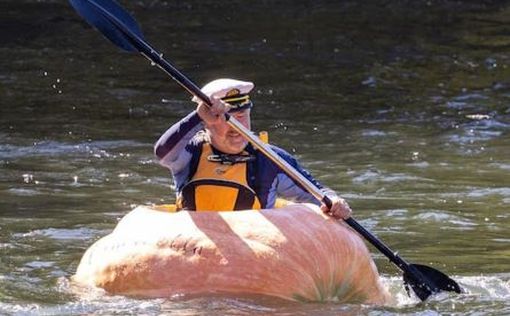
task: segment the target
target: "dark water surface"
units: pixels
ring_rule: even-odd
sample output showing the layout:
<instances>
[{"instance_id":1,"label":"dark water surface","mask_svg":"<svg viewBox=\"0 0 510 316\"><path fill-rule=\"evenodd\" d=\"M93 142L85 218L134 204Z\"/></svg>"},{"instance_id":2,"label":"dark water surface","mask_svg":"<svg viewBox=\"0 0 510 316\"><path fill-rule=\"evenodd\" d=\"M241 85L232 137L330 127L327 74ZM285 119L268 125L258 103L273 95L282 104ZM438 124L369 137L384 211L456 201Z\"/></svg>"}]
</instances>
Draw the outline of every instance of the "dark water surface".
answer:
<instances>
[{"instance_id":1,"label":"dark water surface","mask_svg":"<svg viewBox=\"0 0 510 316\"><path fill-rule=\"evenodd\" d=\"M139 20L147 40L200 85L218 77L231 77L255 81L254 129L268 130L272 141L294 153L316 177L348 199L361 223L410 261L434 266L457 279L468 293L461 295L441 295L422 305L407 297L397 270L375 249L370 249L385 282L396 299L395 305L384 307L354 305L293 303L267 298L241 297L214 297L138 300L106 295L99 291L82 296L72 295L70 280L83 253L93 242L111 231L118 220L137 204L173 202L173 192L168 172L153 161L152 145L162 132L192 109L188 95L141 57L123 54L84 23L65 1L3 0L0 9L0 314L238 314L391 315L396 314L443 315L510 315L510 214L510 6L503 1L195 1L191 2L123 1Z\"/></svg>"}]
</instances>

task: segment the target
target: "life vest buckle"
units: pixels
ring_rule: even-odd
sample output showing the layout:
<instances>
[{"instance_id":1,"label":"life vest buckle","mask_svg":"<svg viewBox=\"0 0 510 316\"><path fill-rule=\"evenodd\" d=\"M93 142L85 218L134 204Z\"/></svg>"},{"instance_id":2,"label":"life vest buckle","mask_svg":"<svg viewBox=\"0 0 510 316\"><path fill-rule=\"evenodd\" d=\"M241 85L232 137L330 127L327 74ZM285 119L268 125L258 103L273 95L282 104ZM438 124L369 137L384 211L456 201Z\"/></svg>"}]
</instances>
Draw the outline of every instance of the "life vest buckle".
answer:
<instances>
[{"instance_id":1,"label":"life vest buckle","mask_svg":"<svg viewBox=\"0 0 510 316\"><path fill-rule=\"evenodd\" d=\"M224 165L233 165L237 163L243 163L255 160L255 156L251 155L231 154L214 154L208 156L207 159L212 162L216 162L220 163Z\"/></svg>"}]
</instances>

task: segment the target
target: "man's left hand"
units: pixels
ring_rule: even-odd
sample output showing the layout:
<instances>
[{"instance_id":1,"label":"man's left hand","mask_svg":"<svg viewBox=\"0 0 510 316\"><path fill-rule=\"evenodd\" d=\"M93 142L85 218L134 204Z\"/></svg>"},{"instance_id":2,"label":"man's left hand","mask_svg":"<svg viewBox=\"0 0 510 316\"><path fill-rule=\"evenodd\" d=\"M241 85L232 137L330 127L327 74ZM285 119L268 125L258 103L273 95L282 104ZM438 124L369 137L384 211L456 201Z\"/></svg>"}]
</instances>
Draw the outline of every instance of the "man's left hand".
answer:
<instances>
[{"instance_id":1,"label":"man's left hand","mask_svg":"<svg viewBox=\"0 0 510 316\"><path fill-rule=\"evenodd\" d=\"M331 208L328 208L323 202L320 208L327 215L332 217L336 219L346 219L350 217L352 212L351 208L345 200L339 197L330 197L332 204Z\"/></svg>"}]
</instances>

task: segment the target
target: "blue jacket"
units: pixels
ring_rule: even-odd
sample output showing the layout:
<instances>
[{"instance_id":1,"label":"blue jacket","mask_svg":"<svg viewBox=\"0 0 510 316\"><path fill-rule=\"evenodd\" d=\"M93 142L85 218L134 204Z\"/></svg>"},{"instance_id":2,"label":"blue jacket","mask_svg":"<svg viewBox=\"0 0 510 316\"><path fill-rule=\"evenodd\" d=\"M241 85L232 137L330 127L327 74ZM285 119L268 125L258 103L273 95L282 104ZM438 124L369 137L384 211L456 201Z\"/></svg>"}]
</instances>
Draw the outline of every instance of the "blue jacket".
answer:
<instances>
[{"instance_id":1,"label":"blue jacket","mask_svg":"<svg viewBox=\"0 0 510 316\"><path fill-rule=\"evenodd\" d=\"M193 170L200 155L203 142L207 141L203 132L204 127L198 113L194 111L168 129L160 138L155 145L154 151L161 165L169 168L173 177L177 195L186 183L191 179ZM252 161L248 162L248 184L256 193L263 208L273 208L277 197L297 202L306 202L321 205L319 201L291 179L263 154L249 144L245 150L257 158ZM275 152L320 189L331 195L331 190L326 189L298 164L297 160L283 149L270 145Z\"/></svg>"}]
</instances>

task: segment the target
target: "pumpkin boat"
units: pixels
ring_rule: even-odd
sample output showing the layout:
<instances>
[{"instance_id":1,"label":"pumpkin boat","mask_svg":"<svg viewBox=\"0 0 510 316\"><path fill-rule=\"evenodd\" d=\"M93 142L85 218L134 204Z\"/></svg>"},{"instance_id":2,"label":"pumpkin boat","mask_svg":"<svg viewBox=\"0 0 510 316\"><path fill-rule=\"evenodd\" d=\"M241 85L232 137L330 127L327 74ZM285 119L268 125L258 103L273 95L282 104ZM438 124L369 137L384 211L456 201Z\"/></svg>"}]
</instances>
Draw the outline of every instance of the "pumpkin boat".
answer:
<instances>
[{"instance_id":1,"label":"pumpkin boat","mask_svg":"<svg viewBox=\"0 0 510 316\"><path fill-rule=\"evenodd\" d=\"M122 219L112 233L95 242L85 253L73 279L82 284L100 287L111 293L142 297L168 297L178 294L200 294L215 293L268 295L291 300L357 302L382 304L388 301L389 295L381 283L377 270L364 243L358 235L346 226L335 220L324 215L317 206L310 204L291 204L281 208L256 211L216 212L168 212L168 208L139 206Z\"/></svg>"}]
</instances>

